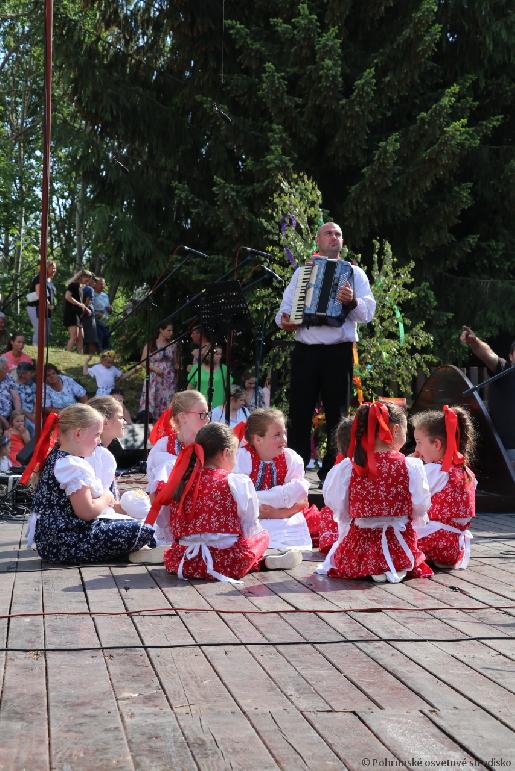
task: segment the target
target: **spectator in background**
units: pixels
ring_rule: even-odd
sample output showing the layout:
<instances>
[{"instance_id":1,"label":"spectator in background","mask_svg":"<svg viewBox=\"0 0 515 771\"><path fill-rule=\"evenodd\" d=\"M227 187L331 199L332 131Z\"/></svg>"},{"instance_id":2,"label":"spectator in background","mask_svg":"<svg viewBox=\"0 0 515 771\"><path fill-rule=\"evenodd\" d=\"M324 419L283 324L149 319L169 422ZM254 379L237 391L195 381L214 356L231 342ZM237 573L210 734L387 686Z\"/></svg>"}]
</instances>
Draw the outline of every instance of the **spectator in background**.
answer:
<instances>
[{"instance_id":1,"label":"spectator in background","mask_svg":"<svg viewBox=\"0 0 515 771\"><path fill-rule=\"evenodd\" d=\"M35 409L36 387L34 379L36 370L33 364L23 362L17 365L17 380L16 389L19 395L20 403L20 410L24 415L27 428L32 438L35 431Z\"/></svg>"},{"instance_id":2,"label":"spectator in background","mask_svg":"<svg viewBox=\"0 0 515 771\"><path fill-rule=\"evenodd\" d=\"M87 278L82 290L82 294L83 302L87 309L88 313L84 312L82 316L82 322L84 337L84 343L85 351L91 355L99 350L94 303L95 292L93 287L97 279L92 275Z\"/></svg>"},{"instance_id":3,"label":"spectator in background","mask_svg":"<svg viewBox=\"0 0 515 771\"><path fill-rule=\"evenodd\" d=\"M211 405L212 408L220 406L224 404L226 396L226 386L228 374L226 365L221 363L223 352L221 346L213 345L213 393ZM189 371L188 378L188 389L194 389L200 391L209 403L208 395L210 375L210 368L211 348L203 355L202 364L200 368L200 384L199 381L199 370L198 365L194 365ZM232 384L232 377L230 381Z\"/></svg>"},{"instance_id":4,"label":"spectator in background","mask_svg":"<svg viewBox=\"0 0 515 771\"><path fill-rule=\"evenodd\" d=\"M246 421L250 413L245 404L245 392L243 388L237 385L231 385L230 392L229 427L233 428L241 422ZM226 423L226 410L225 406L218 406L212 410L211 417L211 422L219 422Z\"/></svg>"},{"instance_id":5,"label":"spectator in background","mask_svg":"<svg viewBox=\"0 0 515 771\"><path fill-rule=\"evenodd\" d=\"M78 353L83 354L84 335L82 323L82 316L91 314L93 311L86 307L82 295L82 287L92 275L90 271L80 269L71 279L66 288L65 297L63 321L64 325L68 330L69 338L66 349L71 352L75 346Z\"/></svg>"},{"instance_id":6,"label":"spectator in background","mask_svg":"<svg viewBox=\"0 0 515 771\"><path fill-rule=\"evenodd\" d=\"M95 379L97 387L96 396L110 395L114 387L116 379L122 376L121 370L114 366L114 359L115 355L113 351L104 351L100 356L100 362L90 367L89 364L91 357L90 355L83 367L83 373L85 376L89 375Z\"/></svg>"},{"instance_id":7,"label":"spectator in background","mask_svg":"<svg viewBox=\"0 0 515 771\"><path fill-rule=\"evenodd\" d=\"M8 365L9 371L15 370L18 365L23 362L33 364L33 359L23 352L25 341L24 335L19 332L15 332L11 337L10 348L3 356Z\"/></svg>"},{"instance_id":8,"label":"spectator in background","mask_svg":"<svg viewBox=\"0 0 515 771\"><path fill-rule=\"evenodd\" d=\"M59 411L78 402L83 403L87 402L87 394L84 387L68 376L61 374L56 366L52 364L46 364L45 371L44 408L48 411Z\"/></svg>"},{"instance_id":9,"label":"spectator in background","mask_svg":"<svg viewBox=\"0 0 515 771\"><path fill-rule=\"evenodd\" d=\"M18 392L16 389L16 383L9 373L9 367L7 362L3 356L0 359L0 424L4 429L8 429L10 425L9 422L13 409L20 410L20 400Z\"/></svg>"},{"instance_id":10,"label":"spectator in background","mask_svg":"<svg viewBox=\"0 0 515 771\"><path fill-rule=\"evenodd\" d=\"M123 416L126 424L133 424L132 418L127 408L124 403L124 394L122 390L117 388L113 388L110 395L114 398L122 405L123 409Z\"/></svg>"},{"instance_id":11,"label":"spectator in background","mask_svg":"<svg viewBox=\"0 0 515 771\"><path fill-rule=\"evenodd\" d=\"M105 290L105 279L102 277L97 277L94 286L95 294L93 299L97 331L97 336L100 352L109 348L110 335L110 331L107 325L109 316L112 312L109 296Z\"/></svg>"},{"instance_id":12,"label":"spectator in background","mask_svg":"<svg viewBox=\"0 0 515 771\"><path fill-rule=\"evenodd\" d=\"M6 433L10 441L10 447L9 458L13 466L18 466L20 464L17 458L18 453L30 442L30 435L25 423L25 419L22 412L14 410L11 416L11 426Z\"/></svg>"},{"instance_id":13,"label":"spectator in background","mask_svg":"<svg viewBox=\"0 0 515 771\"><path fill-rule=\"evenodd\" d=\"M488 408L495 427L511 461L515 461L515 368L515 345L515 339L511 344L507 360L498 356L486 342L482 340L468 326L464 326L459 339L463 344L469 347L475 356L486 365L491 376L511 369L510 373L489 385L488 400Z\"/></svg>"},{"instance_id":14,"label":"spectator in background","mask_svg":"<svg viewBox=\"0 0 515 771\"><path fill-rule=\"evenodd\" d=\"M7 329L6 322L6 315L2 312L0 312L0 353L4 353L8 349L10 342L10 335Z\"/></svg>"},{"instance_id":15,"label":"spectator in background","mask_svg":"<svg viewBox=\"0 0 515 771\"><path fill-rule=\"evenodd\" d=\"M265 408L265 401L262 387L256 386L256 381L255 372L249 370L244 373L242 380L245 393L245 406L250 413L257 408Z\"/></svg>"},{"instance_id":16,"label":"spectator in background","mask_svg":"<svg viewBox=\"0 0 515 771\"><path fill-rule=\"evenodd\" d=\"M39 273L32 279L30 286L30 290L27 296L27 312L33 329L32 344L37 346L38 340L39 314L39 284L40 278ZM52 317L52 313L55 308L56 302L56 289L52 279L56 275L57 265L55 261L48 261L47 266L46 293L47 303L47 337L51 335Z\"/></svg>"},{"instance_id":17,"label":"spectator in background","mask_svg":"<svg viewBox=\"0 0 515 771\"><path fill-rule=\"evenodd\" d=\"M11 471L12 465L9 458L10 450L10 441L8 435L2 435L0 438L0 473L8 473Z\"/></svg>"}]
</instances>

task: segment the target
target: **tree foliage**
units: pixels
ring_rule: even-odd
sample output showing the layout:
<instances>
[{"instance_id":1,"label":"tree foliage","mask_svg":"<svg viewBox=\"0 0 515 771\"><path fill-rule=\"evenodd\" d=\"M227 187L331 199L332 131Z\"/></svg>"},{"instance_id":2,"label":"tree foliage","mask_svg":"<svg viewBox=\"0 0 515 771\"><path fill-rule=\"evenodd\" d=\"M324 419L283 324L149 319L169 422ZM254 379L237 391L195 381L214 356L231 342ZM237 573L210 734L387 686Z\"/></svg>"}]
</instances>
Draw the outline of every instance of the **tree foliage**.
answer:
<instances>
[{"instance_id":1,"label":"tree foliage","mask_svg":"<svg viewBox=\"0 0 515 771\"><path fill-rule=\"evenodd\" d=\"M513 277L515 264L513 212L513 62L514 16L508 0L408 0L402 3L384 0L256 0L252 3L205 3L110 0L67 0L55 6L55 109L52 250L71 267L82 259L99 263L109 279L130 291L168 270L176 244L186 243L214 255L213 263L179 274L159 302L172 307L197 278L210 281L230 265L235 248L243 243L264 248L278 242L267 225L270 202L281 193L280 182L303 173L319 188L322 206L342 225L348 245L371 262L373 239L388 241L401 266L413 261L416 282L426 282L439 303L430 316L440 353L449 348L443 322L467 310L466 299L458 309L456 285L465 277L466 292L490 304L486 327L491 334L510 324L508 311L493 303L489 278L500 282ZM41 60L41 7L31 3L31 53ZM16 234L19 225L3 208L0 217L2 232ZM2 162L0 185L6 191L14 166ZM5 106L1 117L0 144L5 142ZM17 21L16 40L23 40L25 25ZM20 0L8 0L9 9L27 8Z\"/></svg>"}]
</instances>

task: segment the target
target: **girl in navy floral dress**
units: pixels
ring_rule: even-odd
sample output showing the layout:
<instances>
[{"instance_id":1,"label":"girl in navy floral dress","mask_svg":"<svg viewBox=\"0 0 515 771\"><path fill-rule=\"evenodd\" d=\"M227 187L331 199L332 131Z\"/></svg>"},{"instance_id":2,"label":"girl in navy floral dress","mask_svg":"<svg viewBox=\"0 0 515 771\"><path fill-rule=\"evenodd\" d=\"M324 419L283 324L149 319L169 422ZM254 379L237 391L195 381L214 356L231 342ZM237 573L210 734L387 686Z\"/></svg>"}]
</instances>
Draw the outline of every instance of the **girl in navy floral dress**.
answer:
<instances>
[{"instance_id":1,"label":"girl in navy floral dress","mask_svg":"<svg viewBox=\"0 0 515 771\"><path fill-rule=\"evenodd\" d=\"M63 409L59 416L59 447L52 450L45 461L34 496L32 514L36 518L35 541L39 555L45 560L72 564L97 562L125 556L145 545L155 546L153 528L134 520L117 520L99 519L99 515L115 501L110 490L104 490L101 481L97 479L91 466L84 458L93 453L99 443L103 426L103 416L90 406L80 404Z\"/></svg>"},{"instance_id":2,"label":"girl in navy floral dress","mask_svg":"<svg viewBox=\"0 0 515 771\"><path fill-rule=\"evenodd\" d=\"M468 527L475 514L475 496L476 478L466 464L470 461L475 441L474 428L468 412L462 408L444 406L443 412L430 411L417 414L412 419L416 444L416 453L424 462L431 493L431 506L428 513L430 522L416 526L419 545L428 560L438 567L458 569L466 569L470 558L470 541L472 537Z\"/></svg>"}]
</instances>

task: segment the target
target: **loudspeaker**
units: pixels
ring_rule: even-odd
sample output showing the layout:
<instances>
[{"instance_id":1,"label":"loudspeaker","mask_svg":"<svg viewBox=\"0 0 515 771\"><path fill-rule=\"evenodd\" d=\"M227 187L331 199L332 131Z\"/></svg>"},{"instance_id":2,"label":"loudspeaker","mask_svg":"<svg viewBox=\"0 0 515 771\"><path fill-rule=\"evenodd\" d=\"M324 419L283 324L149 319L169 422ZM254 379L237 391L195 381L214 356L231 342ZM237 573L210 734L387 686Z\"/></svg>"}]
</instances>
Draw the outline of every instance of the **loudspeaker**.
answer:
<instances>
[{"instance_id":1,"label":"loudspeaker","mask_svg":"<svg viewBox=\"0 0 515 771\"><path fill-rule=\"evenodd\" d=\"M131 468L142 461L145 461L147 454L144 449L144 424L129 424L125 428L123 437L119 440L114 440L110 445L108 449L112 452L117 462L118 467L124 469ZM149 434L151 429L149 425Z\"/></svg>"}]
</instances>

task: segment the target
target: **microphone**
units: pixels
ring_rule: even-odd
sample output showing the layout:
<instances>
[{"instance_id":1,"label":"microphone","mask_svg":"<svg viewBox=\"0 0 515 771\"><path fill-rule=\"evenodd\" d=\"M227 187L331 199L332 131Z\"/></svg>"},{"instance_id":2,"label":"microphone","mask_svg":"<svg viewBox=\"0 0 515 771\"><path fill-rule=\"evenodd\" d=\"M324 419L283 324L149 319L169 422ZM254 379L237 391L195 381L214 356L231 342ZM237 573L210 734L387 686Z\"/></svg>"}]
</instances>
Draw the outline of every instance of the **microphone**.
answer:
<instances>
[{"instance_id":1,"label":"microphone","mask_svg":"<svg viewBox=\"0 0 515 771\"><path fill-rule=\"evenodd\" d=\"M243 251L244 251L262 256L268 259L270 259L271 255L262 251L252 248L243 246L238 250Z\"/></svg>"},{"instance_id":2,"label":"microphone","mask_svg":"<svg viewBox=\"0 0 515 771\"><path fill-rule=\"evenodd\" d=\"M180 245L182 246L177 247L176 252L180 250L182 250L202 257L206 259L210 259L209 256L204 253L197 250L191 248L185 245Z\"/></svg>"},{"instance_id":3,"label":"microphone","mask_svg":"<svg viewBox=\"0 0 515 771\"><path fill-rule=\"evenodd\" d=\"M284 286L284 281L278 274L268 267L264 265L261 264L260 266L264 271L270 275L280 283L280 284Z\"/></svg>"}]
</instances>

